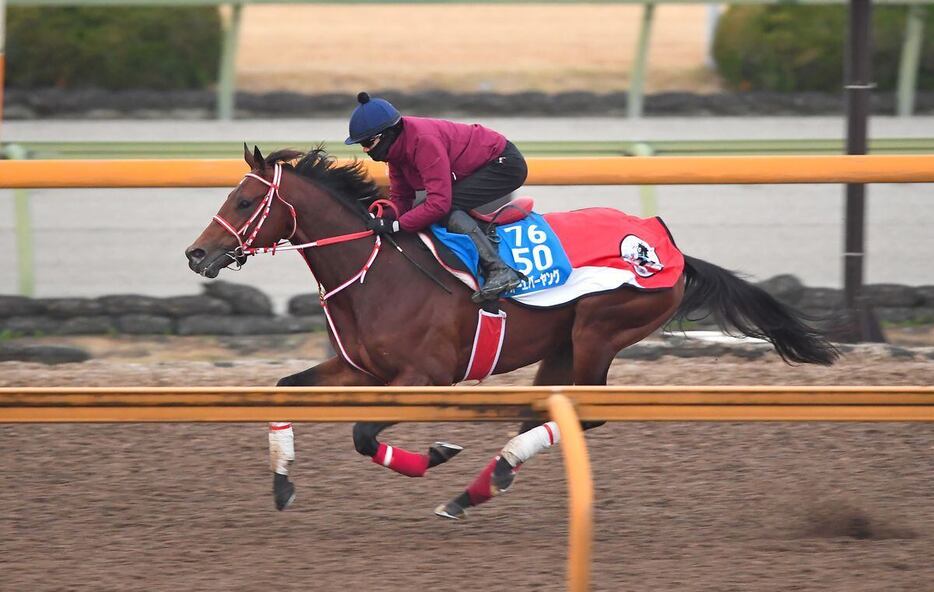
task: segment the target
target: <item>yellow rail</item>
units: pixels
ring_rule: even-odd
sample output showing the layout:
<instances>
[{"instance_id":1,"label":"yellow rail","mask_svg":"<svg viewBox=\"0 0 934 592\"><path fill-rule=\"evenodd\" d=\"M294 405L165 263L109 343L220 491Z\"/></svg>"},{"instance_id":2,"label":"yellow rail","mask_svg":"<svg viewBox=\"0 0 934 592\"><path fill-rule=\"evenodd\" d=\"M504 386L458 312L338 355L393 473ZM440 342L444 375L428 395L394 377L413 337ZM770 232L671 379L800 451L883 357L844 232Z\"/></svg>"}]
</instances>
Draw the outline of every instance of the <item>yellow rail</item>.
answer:
<instances>
[{"instance_id":1,"label":"yellow rail","mask_svg":"<svg viewBox=\"0 0 934 592\"><path fill-rule=\"evenodd\" d=\"M544 402L550 394L562 393L573 401L582 420L639 421L934 421L934 387L559 387L486 387L306 388L250 387L151 388L147 387L87 388L0 388L0 423L41 422L231 422L276 421L285 414L295 421L334 422L371 421L522 421L545 416Z\"/></svg>"},{"instance_id":2,"label":"yellow rail","mask_svg":"<svg viewBox=\"0 0 934 592\"><path fill-rule=\"evenodd\" d=\"M913 183L934 182L934 154L921 155L854 155L665 157L597 157L529 158L528 185L720 184L855 183ZM241 160L0 160L0 188L153 187L228 187L236 185L247 171L247 165ZM385 164L363 161L369 172L381 185L387 182Z\"/></svg>"}]
</instances>

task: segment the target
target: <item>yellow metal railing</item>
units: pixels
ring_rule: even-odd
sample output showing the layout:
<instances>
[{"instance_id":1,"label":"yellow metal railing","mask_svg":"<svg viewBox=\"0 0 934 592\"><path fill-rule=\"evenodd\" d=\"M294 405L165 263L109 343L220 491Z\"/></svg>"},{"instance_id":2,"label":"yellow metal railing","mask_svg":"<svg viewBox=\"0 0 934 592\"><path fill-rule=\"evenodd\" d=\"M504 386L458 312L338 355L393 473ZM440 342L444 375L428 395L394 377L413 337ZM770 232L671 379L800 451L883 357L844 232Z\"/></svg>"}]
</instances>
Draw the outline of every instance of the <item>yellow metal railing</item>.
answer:
<instances>
[{"instance_id":1,"label":"yellow metal railing","mask_svg":"<svg viewBox=\"0 0 934 592\"><path fill-rule=\"evenodd\" d=\"M526 185L773 184L806 183L915 183L934 182L934 154L909 155L691 156L528 158L529 175ZM0 160L0 188L161 187L227 187L236 185L248 170L244 161L235 159L201 160L162 159L158 160ZM387 181L385 164L362 161L375 180L384 185Z\"/></svg>"},{"instance_id":2,"label":"yellow metal railing","mask_svg":"<svg viewBox=\"0 0 934 592\"><path fill-rule=\"evenodd\" d=\"M316 422L391 421L522 421L544 417L547 398L553 394L564 394L576 407L580 420L639 421L934 421L934 386L872 387L827 386L801 387L713 386L694 387L638 386L628 387L540 386L536 387L200 387L115 387L92 388L72 387L0 388L0 423L43 422L221 422L276 421L287 415L291 420Z\"/></svg>"}]
</instances>

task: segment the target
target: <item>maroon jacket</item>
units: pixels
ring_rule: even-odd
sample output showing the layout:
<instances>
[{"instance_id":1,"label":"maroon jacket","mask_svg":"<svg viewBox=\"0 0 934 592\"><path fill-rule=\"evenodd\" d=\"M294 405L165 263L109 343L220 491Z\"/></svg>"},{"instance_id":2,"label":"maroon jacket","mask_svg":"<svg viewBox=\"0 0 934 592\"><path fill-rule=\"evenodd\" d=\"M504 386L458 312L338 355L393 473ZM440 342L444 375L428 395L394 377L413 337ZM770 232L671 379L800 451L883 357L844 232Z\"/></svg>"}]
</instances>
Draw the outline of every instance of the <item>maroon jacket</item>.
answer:
<instances>
[{"instance_id":1,"label":"maroon jacket","mask_svg":"<svg viewBox=\"0 0 934 592\"><path fill-rule=\"evenodd\" d=\"M444 120L406 116L402 118L404 128L387 153L390 183L390 200L399 207L401 228L407 231L418 231L440 220L450 211L452 202L452 183L471 174L498 156L505 148L507 141L501 134L477 124L462 124ZM412 208L416 190L427 190L426 200Z\"/></svg>"}]
</instances>

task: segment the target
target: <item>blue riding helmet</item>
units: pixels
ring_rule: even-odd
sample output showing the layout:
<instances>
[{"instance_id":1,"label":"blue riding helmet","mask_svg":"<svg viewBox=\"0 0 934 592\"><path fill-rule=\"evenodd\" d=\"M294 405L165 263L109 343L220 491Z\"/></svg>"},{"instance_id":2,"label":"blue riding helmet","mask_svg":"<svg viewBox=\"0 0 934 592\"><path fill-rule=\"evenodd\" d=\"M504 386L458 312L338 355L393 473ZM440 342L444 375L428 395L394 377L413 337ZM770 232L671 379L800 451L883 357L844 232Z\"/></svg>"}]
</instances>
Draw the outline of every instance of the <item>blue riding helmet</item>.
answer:
<instances>
[{"instance_id":1,"label":"blue riding helmet","mask_svg":"<svg viewBox=\"0 0 934 592\"><path fill-rule=\"evenodd\" d=\"M348 145L355 144L380 133L398 123L401 119L401 114L393 105L384 99L376 98L371 99L367 92L360 92L357 97L359 104L352 113L349 125L349 136L344 143Z\"/></svg>"}]
</instances>

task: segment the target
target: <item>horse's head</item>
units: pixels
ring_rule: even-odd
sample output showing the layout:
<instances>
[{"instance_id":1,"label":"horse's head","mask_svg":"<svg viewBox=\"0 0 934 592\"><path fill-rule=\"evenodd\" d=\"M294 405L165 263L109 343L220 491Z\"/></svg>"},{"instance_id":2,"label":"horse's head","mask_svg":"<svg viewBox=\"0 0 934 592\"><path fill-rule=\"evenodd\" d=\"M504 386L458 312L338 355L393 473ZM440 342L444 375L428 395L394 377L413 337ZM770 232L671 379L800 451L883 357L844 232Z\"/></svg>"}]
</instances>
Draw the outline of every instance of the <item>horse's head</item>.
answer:
<instances>
[{"instance_id":1,"label":"horse's head","mask_svg":"<svg viewBox=\"0 0 934 592\"><path fill-rule=\"evenodd\" d=\"M296 230L296 217L294 207L283 199L279 192L283 179L283 166L273 162L267 163L257 146L251 153L244 143L244 157L251 170L228 196L211 222L194 242L185 252L190 267L194 272L209 278L217 277L220 270L236 262L240 266L244 264L249 254L257 249L270 247L290 238Z\"/></svg>"}]
</instances>

